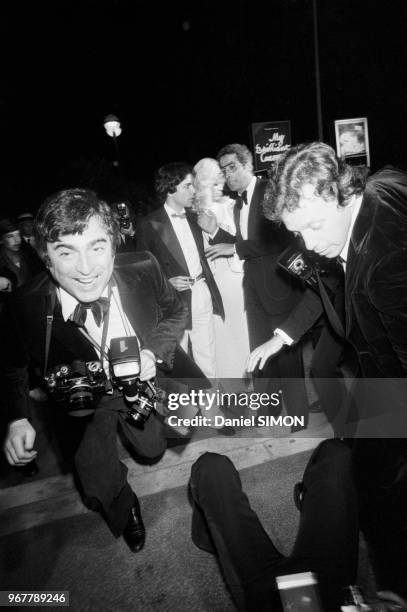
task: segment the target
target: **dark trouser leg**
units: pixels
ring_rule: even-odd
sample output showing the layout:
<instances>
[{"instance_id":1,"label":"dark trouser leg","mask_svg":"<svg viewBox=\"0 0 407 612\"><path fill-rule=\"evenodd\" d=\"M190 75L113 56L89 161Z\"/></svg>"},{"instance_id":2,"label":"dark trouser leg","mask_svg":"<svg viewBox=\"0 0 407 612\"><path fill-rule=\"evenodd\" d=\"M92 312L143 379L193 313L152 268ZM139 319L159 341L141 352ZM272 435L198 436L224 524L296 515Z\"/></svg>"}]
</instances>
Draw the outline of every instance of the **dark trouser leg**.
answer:
<instances>
[{"instance_id":1,"label":"dark trouser leg","mask_svg":"<svg viewBox=\"0 0 407 612\"><path fill-rule=\"evenodd\" d=\"M134 494L127 482L127 467L119 461L117 446L117 426L119 421L123 432L133 450L140 456L150 461L157 457L161 456L165 449L165 442L162 432L162 426L153 414L146 424L144 430L139 430L124 421L123 417L115 408L118 404L122 407L122 398L106 400L106 405L97 409L92 420L88 425L75 457L75 464L85 497L96 501L101 507L108 524L112 531L116 536L122 533L127 522L130 510L134 502Z\"/></svg>"},{"instance_id":2,"label":"dark trouser leg","mask_svg":"<svg viewBox=\"0 0 407 612\"><path fill-rule=\"evenodd\" d=\"M344 349L344 342L330 329L328 321L324 323L314 350L311 367L311 375L314 379L315 387L325 413L330 423L335 423L335 419L346 407L346 402L347 392L344 379L339 364L343 355Z\"/></svg>"},{"instance_id":3,"label":"dark trouser leg","mask_svg":"<svg viewBox=\"0 0 407 612\"><path fill-rule=\"evenodd\" d=\"M278 568L284 558L268 537L242 489L239 475L233 464L227 457L213 453L205 453L192 465L191 478L191 490L194 501L206 520L200 524L208 528L218 556L228 586L239 609L261 609L261 599L270 610L274 587L272 576L278 575ZM267 580L259 582L259 577L267 573ZM199 539L193 540L199 547ZM206 541L206 534L202 534ZM200 535L195 533L195 538Z\"/></svg>"},{"instance_id":4,"label":"dark trouser leg","mask_svg":"<svg viewBox=\"0 0 407 612\"><path fill-rule=\"evenodd\" d=\"M282 390L285 404L288 416L304 416L304 427L308 426L308 399L305 385L302 352L302 348L300 344L295 346L283 348L278 355L271 359L267 362L263 371L263 379L272 378L280 381L280 386Z\"/></svg>"},{"instance_id":5,"label":"dark trouser leg","mask_svg":"<svg viewBox=\"0 0 407 612\"><path fill-rule=\"evenodd\" d=\"M164 378L168 378L171 380L178 380L183 383L188 385L189 388L198 390L211 387L211 382L205 377L203 373L193 360L185 352L179 345L177 345L175 351L173 366L171 372L165 372L158 367L158 373L159 379Z\"/></svg>"},{"instance_id":6,"label":"dark trouser leg","mask_svg":"<svg viewBox=\"0 0 407 612\"><path fill-rule=\"evenodd\" d=\"M132 493L126 479L127 469L125 465L119 461L117 446L117 428L118 412L104 408L98 408L95 413L85 432L75 457L75 466L86 498L92 500L92 508L94 501L101 506L104 515L113 533L118 536L123 530L131 507Z\"/></svg>"},{"instance_id":7,"label":"dark trouser leg","mask_svg":"<svg viewBox=\"0 0 407 612\"><path fill-rule=\"evenodd\" d=\"M342 441L331 440L322 443L313 454L304 473L305 492L299 530L292 554L287 558L283 557L275 547L263 529L257 516L251 509L247 497L242 491L239 475L228 458L214 454L205 454L193 465L191 477L191 490L196 503L202 512L216 549L226 580L234 598L242 609L271 610L280 608L275 595L275 576L312 570L317 574L325 611L336 610L342 594L341 589L354 581L356 572L358 543L356 495L351 476L350 450Z\"/></svg>"},{"instance_id":8,"label":"dark trouser leg","mask_svg":"<svg viewBox=\"0 0 407 612\"><path fill-rule=\"evenodd\" d=\"M360 524L368 545L379 589L393 591L405 598L407 597L407 441L403 439L355 439L353 447L353 461L360 502Z\"/></svg>"},{"instance_id":9,"label":"dark trouser leg","mask_svg":"<svg viewBox=\"0 0 407 612\"><path fill-rule=\"evenodd\" d=\"M280 389L282 390L287 413L291 416L304 416L304 427L308 426L308 398L305 384L301 342L291 347L285 347L276 355L267 361L262 371L258 372L254 379L254 390L259 393L274 393ZM275 329L286 320L288 313L283 313L279 315L268 315L258 303L251 299L247 314L248 318L251 350L270 339L273 335ZM279 414L282 406L279 410L270 408L260 408L258 415Z\"/></svg>"},{"instance_id":10,"label":"dark trouser leg","mask_svg":"<svg viewBox=\"0 0 407 612\"><path fill-rule=\"evenodd\" d=\"M321 443L313 453L305 471L303 479L304 491L299 530L292 553L287 561L287 567L294 571L304 571L304 567L316 573L325 610L336 610L341 600L343 587L354 583L357 569L358 549L358 515L356 489L352 476L351 451L346 443L339 440L328 440Z\"/></svg>"}]
</instances>

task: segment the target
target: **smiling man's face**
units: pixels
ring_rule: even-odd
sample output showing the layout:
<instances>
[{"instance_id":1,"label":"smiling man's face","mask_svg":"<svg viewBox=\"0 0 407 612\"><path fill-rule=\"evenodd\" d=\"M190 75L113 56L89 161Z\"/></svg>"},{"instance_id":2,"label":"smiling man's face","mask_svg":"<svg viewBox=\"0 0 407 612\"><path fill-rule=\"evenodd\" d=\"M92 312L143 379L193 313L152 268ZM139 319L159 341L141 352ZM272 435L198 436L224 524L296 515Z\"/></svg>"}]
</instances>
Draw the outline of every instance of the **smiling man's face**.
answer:
<instances>
[{"instance_id":1,"label":"smiling man's face","mask_svg":"<svg viewBox=\"0 0 407 612\"><path fill-rule=\"evenodd\" d=\"M112 274L114 262L114 255L110 238L106 228L97 215L90 218L87 228L83 233L61 235L57 241L47 243L47 253L49 261L48 267L53 277L60 286L79 301L87 303L98 299L107 285Z\"/></svg>"}]
</instances>

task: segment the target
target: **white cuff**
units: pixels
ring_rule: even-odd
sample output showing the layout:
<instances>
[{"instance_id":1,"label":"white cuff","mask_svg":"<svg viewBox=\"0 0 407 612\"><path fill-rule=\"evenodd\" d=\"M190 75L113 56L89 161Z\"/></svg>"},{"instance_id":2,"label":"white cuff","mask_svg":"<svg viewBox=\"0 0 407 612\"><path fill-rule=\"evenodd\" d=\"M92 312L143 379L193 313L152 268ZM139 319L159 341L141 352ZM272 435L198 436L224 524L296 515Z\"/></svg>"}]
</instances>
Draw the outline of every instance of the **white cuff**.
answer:
<instances>
[{"instance_id":1,"label":"white cuff","mask_svg":"<svg viewBox=\"0 0 407 612\"><path fill-rule=\"evenodd\" d=\"M294 340L287 334L282 330L278 328L277 327L274 331L274 335L279 335L277 336L281 337L285 344L289 345L289 346L293 344Z\"/></svg>"},{"instance_id":2,"label":"white cuff","mask_svg":"<svg viewBox=\"0 0 407 612\"><path fill-rule=\"evenodd\" d=\"M151 350L146 348L143 348L139 351L142 352L142 351L150 355L154 361L154 362L158 363L162 362L161 360L157 359L155 355Z\"/></svg>"}]
</instances>

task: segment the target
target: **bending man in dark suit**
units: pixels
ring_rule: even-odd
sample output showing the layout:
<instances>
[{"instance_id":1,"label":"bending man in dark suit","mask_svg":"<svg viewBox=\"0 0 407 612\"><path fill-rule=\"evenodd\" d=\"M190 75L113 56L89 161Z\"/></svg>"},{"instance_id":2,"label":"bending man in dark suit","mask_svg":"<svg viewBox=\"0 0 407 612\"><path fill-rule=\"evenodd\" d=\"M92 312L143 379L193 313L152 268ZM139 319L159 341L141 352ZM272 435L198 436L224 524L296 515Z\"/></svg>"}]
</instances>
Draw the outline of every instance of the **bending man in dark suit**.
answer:
<instances>
[{"instance_id":1,"label":"bending man in dark suit","mask_svg":"<svg viewBox=\"0 0 407 612\"><path fill-rule=\"evenodd\" d=\"M368 178L358 167L349 166L338 160L332 148L322 143L295 146L280 160L265 211L267 218L284 222L288 230L301 234L307 248L329 258L342 257L345 270L346 337L357 352L361 379L357 383L354 391L361 419L357 427L357 438L353 443L354 463L360 495L361 524L372 551L379 587L394 590L405 597L407 593L407 459L405 400L407 365L407 173L388 165ZM367 385L362 378L370 379Z\"/></svg>"},{"instance_id":2,"label":"bending man in dark suit","mask_svg":"<svg viewBox=\"0 0 407 612\"><path fill-rule=\"evenodd\" d=\"M28 365L42 373L48 360L48 370L63 363L70 364L75 360L87 362L101 359L109 376L107 349L112 338L136 336L140 352L140 380L154 379L158 366L162 375L185 377L202 377L202 373L176 344L183 334L187 318L187 311L151 253L124 254L115 261L115 250L119 237L119 228L108 205L89 190L75 189L57 193L44 202L36 218L35 233L39 251L49 271L38 276L15 293L2 313L0 361L6 382L5 398L9 414L9 426L4 448L9 464L23 466L35 458L34 444L36 433L30 422L30 403L27 380ZM125 420L126 409L121 391L115 389L113 394L103 396L92 417L73 418L57 405L65 434L77 437L75 463L85 500L90 507L101 510L114 535L123 535L131 550L136 552L144 546L145 532L138 501L126 480L127 468L119 461L116 440L118 426L136 454L151 462L161 457L166 446L162 422L152 413L141 431ZM46 348L47 326L51 330L48 352Z\"/></svg>"},{"instance_id":3,"label":"bending man in dark suit","mask_svg":"<svg viewBox=\"0 0 407 612\"><path fill-rule=\"evenodd\" d=\"M165 165L158 169L155 180L156 192L163 206L145 217L139 227L136 234L137 250L148 250L155 255L169 281L178 292L189 313L186 330L180 344L187 352L190 341L194 360L207 377L216 378L216 364L213 314L217 314L224 318L222 299L204 253L202 231L197 223L196 216L189 211L194 201L193 170L189 165L175 162Z\"/></svg>"}]
</instances>

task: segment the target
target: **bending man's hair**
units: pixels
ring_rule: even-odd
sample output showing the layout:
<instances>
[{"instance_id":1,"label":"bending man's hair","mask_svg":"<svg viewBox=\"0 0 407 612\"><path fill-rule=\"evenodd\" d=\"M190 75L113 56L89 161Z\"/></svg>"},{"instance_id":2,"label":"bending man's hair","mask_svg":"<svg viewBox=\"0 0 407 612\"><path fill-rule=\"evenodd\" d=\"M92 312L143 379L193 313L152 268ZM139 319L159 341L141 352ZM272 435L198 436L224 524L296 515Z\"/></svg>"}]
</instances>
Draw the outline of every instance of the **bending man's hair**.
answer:
<instances>
[{"instance_id":1,"label":"bending man's hair","mask_svg":"<svg viewBox=\"0 0 407 612\"><path fill-rule=\"evenodd\" d=\"M302 187L306 184L312 184L315 188L315 195L319 196L326 200L337 199L340 206L346 206L351 196L363 193L368 173L368 167L351 166L338 159L333 149L329 145L319 142L314 142L309 144L302 144L293 147L280 158L270 179L263 204L264 215L268 220L279 221L284 210L292 211L298 208L300 198L302 194Z\"/></svg>"},{"instance_id":2,"label":"bending man's hair","mask_svg":"<svg viewBox=\"0 0 407 612\"><path fill-rule=\"evenodd\" d=\"M110 237L113 253L119 243L120 236L119 225L115 219L112 210L106 202L99 198L94 191L79 188L60 191L48 197L41 206L36 216L34 226L34 234L38 253L46 262L47 258L47 243L56 242L62 236L72 234L82 234L86 229L92 216L98 217Z\"/></svg>"}]
</instances>

